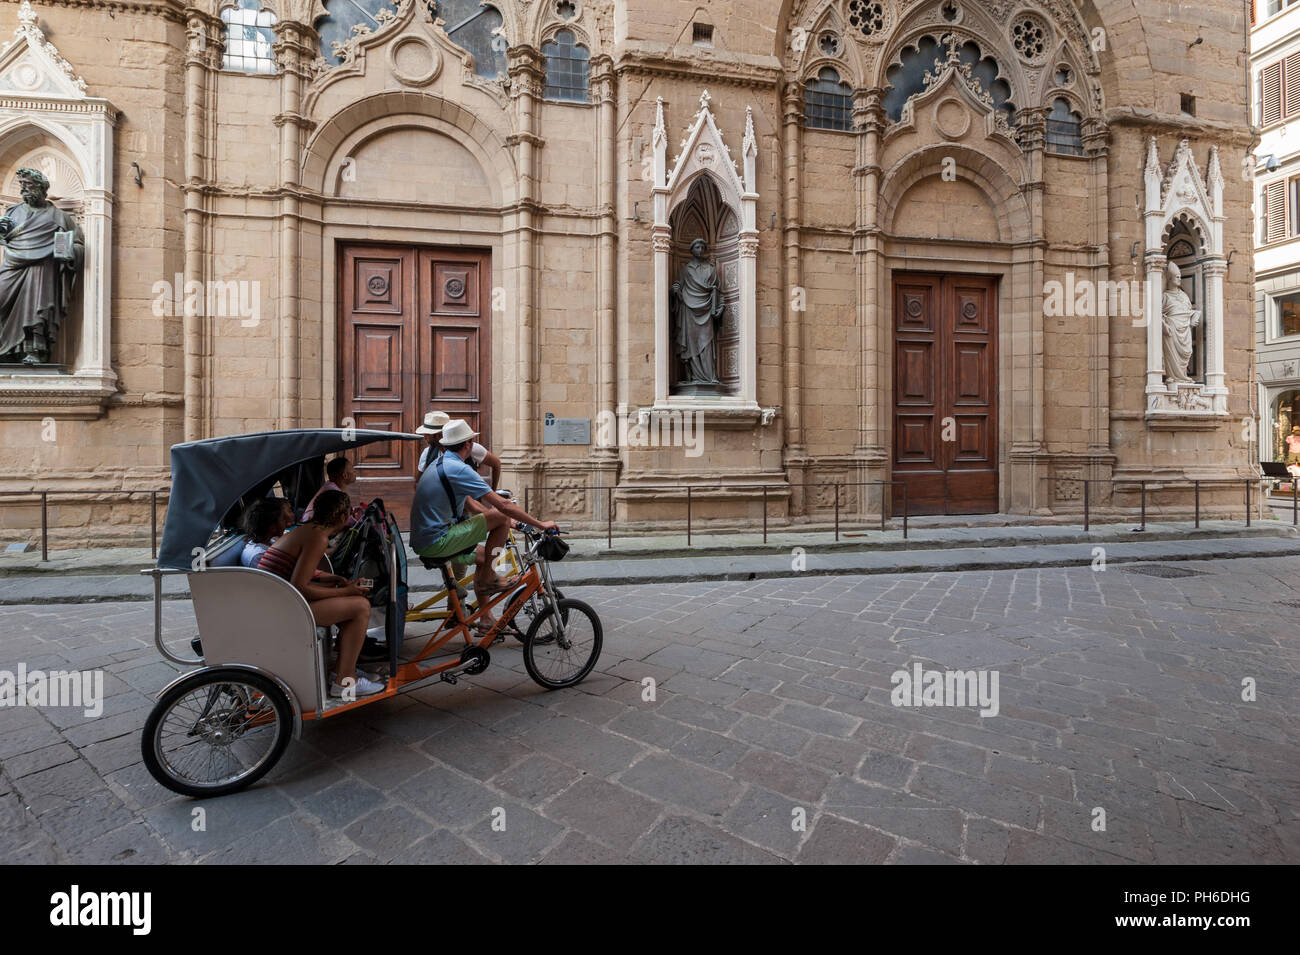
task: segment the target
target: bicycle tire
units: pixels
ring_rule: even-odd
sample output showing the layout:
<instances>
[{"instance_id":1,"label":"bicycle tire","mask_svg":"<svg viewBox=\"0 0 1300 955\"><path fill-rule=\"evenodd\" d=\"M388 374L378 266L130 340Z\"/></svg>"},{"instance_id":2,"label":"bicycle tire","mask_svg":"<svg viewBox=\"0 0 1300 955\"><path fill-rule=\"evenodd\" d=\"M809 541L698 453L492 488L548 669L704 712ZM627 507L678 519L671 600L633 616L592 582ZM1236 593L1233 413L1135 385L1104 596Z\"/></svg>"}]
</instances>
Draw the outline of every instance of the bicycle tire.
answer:
<instances>
[{"instance_id":1,"label":"bicycle tire","mask_svg":"<svg viewBox=\"0 0 1300 955\"><path fill-rule=\"evenodd\" d=\"M525 635L524 648L524 663L530 678L546 689L560 689L578 684L592 671L599 657L603 644L603 628L597 613L584 602L567 598L544 609L533 621ZM573 671L564 676L556 676L551 672L560 667L570 667ZM574 650L578 645L574 632L589 628L590 634L577 634L582 638L581 649ZM559 628L554 620L559 609Z\"/></svg>"}]
</instances>

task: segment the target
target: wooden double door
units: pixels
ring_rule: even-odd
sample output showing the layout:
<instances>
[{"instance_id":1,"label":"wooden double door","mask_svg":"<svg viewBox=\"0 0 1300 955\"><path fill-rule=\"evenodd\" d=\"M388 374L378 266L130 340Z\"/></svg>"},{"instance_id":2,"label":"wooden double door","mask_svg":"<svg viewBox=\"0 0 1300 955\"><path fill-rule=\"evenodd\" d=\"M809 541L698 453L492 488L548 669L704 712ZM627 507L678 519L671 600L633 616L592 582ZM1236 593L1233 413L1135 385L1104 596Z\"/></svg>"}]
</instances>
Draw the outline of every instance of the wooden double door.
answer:
<instances>
[{"instance_id":1,"label":"wooden double door","mask_svg":"<svg viewBox=\"0 0 1300 955\"><path fill-rule=\"evenodd\" d=\"M490 260L488 251L368 244L342 246L338 257L339 335L338 421L351 418L357 428L414 432L428 411L437 410L467 421L490 447L490 362L489 339L491 297ZM353 453L358 482L351 492L364 501L380 496L405 525L417 475L416 467L423 444L403 441L368 444Z\"/></svg>"},{"instance_id":2,"label":"wooden double door","mask_svg":"<svg viewBox=\"0 0 1300 955\"><path fill-rule=\"evenodd\" d=\"M892 479L906 483L909 515L997 513L998 509L997 314L997 278L989 276L895 272L893 278L894 371ZM901 501L895 491L894 513L901 513Z\"/></svg>"}]
</instances>

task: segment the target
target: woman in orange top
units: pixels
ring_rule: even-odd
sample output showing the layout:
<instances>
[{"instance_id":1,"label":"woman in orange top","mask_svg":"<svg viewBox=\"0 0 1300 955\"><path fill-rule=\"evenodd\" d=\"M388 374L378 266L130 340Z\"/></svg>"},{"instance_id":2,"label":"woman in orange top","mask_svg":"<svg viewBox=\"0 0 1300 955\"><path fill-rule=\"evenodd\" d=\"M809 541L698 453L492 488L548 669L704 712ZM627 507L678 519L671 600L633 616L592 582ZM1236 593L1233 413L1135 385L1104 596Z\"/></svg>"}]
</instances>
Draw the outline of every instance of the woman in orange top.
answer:
<instances>
[{"instance_id":1,"label":"woman in orange top","mask_svg":"<svg viewBox=\"0 0 1300 955\"><path fill-rule=\"evenodd\" d=\"M317 624L321 626L339 625L339 651L336 675L331 681L330 696L343 698L349 691L349 680L355 680L354 695L359 697L381 692L386 686L356 671L357 658L363 643L370 612L366 591L356 580L348 582L332 575L316 576L316 569L327 549L329 538L350 524L350 498L342 491L326 490L317 497L312 518L277 539L261 558L257 568L277 574L292 583L307 600Z\"/></svg>"}]
</instances>

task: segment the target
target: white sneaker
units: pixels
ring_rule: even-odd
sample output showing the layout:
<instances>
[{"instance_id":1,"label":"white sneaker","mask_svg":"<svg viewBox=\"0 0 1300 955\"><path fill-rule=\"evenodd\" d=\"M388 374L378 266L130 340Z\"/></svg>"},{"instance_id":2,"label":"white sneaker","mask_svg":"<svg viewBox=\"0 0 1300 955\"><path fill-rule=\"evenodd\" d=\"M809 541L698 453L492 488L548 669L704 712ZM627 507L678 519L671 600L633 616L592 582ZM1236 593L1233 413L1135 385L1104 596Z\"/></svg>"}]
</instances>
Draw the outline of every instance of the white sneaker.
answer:
<instances>
[{"instance_id":1,"label":"white sneaker","mask_svg":"<svg viewBox=\"0 0 1300 955\"><path fill-rule=\"evenodd\" d=\"M385 675L378 671L368 671L358 668L354 671L357 678L367 680L374 683L385 684L387 679ZM331 684L336 683L336 673L331 670L329 677Z\"/></svg>"},{"instance_id":2,"label":"white sneaker","mask_svg":"<svg viewBox=\"0 0 1300 955\"><path fill-rule=\"evenodd\" d=\"M334 698L354 697L359 698L383 692L386 688L386 684L373 681L359 675L355 680L355 684L346 686L331 682L330 696Z\"/></svg>"}]
</instances>

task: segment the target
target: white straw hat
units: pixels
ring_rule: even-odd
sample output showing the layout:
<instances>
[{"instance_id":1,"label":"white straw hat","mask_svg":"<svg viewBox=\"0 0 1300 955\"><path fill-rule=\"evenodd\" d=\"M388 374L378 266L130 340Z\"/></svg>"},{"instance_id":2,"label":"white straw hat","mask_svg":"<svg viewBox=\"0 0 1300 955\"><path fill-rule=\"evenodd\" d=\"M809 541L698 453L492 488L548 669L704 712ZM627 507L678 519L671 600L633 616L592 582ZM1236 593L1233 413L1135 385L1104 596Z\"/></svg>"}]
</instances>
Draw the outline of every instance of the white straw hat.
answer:
<instances>
[{"instance_id":1,"label":"white straw hat","mask_svg":"<svg viewBox=\"0 0 1300 955\"><path fill-rule=\"evenodd\" d=\"M422 426L416 429L416 433L423 434L438 434L450 420L449 416L445 412L433 411L426 414Z\"/></svg>"},{"instance_id":2,"label":"white straw hat","mask_svg":"<svg viewBox=\"0 0 1300 955\"><path fill-rule=\"evenodd\" d=\"M479 432L473 432L467 422L461 419L455 419L446 424L442 430L442 436L439 442L442 446L447 447L457 445L467 440L478 436Z\"/></svg>"}]
</instances>

